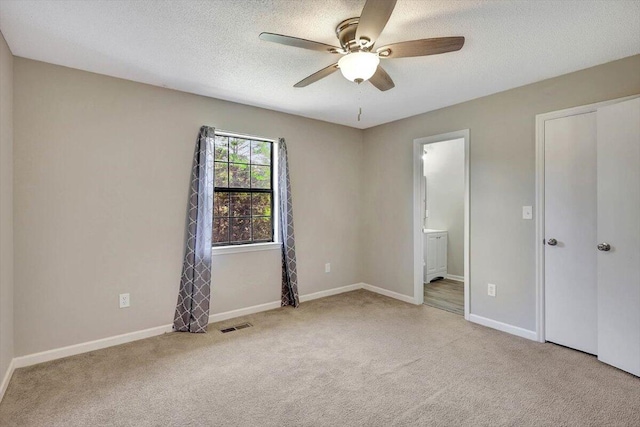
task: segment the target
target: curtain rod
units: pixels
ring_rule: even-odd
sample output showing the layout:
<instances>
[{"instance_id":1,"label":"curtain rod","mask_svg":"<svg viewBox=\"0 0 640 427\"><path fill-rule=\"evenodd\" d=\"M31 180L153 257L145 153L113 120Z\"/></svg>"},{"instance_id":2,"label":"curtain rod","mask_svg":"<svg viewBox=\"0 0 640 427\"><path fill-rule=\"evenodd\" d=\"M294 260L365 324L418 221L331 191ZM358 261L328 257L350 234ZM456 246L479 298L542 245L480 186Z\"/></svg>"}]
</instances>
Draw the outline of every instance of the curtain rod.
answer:
<instances>
[{"instance_id":1,"label":"curtain rod","mask_svg":"<svg viewBox=\"0 0 640 427\"><path fill-rule=\"evenodd\" d=\"M217 128L214 126L209 126L213 128L214 128L216 133L225 134L223 135L229 136L233 136L245 138L249 139L253 139L272 142L275 143L279 141L276 139L267 138L259 136L229 131Z\"/></svg>"}]
</instances>

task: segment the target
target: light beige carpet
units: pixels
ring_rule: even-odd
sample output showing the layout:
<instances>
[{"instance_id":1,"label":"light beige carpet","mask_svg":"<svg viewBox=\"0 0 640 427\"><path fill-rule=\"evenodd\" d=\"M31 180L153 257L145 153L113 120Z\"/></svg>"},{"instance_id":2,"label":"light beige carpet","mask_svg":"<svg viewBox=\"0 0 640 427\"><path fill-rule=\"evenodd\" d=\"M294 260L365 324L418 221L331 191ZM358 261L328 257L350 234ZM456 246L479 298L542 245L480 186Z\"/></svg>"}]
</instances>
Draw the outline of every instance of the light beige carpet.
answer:
<instances>
[{"instance_id":1,"label":"light beige carpet","mask_svg":"<svg viewBox=\"0 0 640 427\"><path fill-rule=\"evenodd\" d=\"M406 426L497 425L520 426L640 426L640 379L601 363L591 356L551 344L540 344L466 322L461 316L426 306L415 306L361 290L301 304L299 309L280 309L212 325L208 334L199 335L175 333L17 370L0 407L0 426ZM243 321L250 321L254 327L222 335L216 329Z\"/></svg>"}]
</instances>

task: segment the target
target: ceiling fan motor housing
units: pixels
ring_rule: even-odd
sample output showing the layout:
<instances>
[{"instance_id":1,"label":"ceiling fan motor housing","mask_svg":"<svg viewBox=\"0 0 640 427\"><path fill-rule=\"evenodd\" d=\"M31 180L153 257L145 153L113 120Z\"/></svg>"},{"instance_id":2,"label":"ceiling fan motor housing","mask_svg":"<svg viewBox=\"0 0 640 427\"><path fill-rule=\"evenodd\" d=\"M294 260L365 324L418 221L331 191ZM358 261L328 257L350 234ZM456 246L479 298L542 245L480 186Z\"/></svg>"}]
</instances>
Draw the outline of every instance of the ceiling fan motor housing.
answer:
<instances>
[{"instance_id":1,"label":"ceiling fan motor housing","mask_svg":"<svg viewBox=\"0 0 640 427\"><path fill-rule=\"evenodd\" d=\"M343 49L347 52L359 51L367 47L371 44L369 40L363 39L360 41L356 40L356 33L360 17L353 17L355 18L350 18L343 21L336 27L336 34Z\"/></svg>"}]
</instances>

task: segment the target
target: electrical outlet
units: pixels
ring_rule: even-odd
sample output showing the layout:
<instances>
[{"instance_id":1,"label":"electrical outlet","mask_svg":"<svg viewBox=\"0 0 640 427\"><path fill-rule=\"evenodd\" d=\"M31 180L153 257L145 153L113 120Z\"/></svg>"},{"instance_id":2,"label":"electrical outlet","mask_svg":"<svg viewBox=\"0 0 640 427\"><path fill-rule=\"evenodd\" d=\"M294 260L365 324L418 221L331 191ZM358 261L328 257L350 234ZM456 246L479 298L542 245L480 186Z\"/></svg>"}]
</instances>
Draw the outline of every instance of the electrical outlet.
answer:
<instances>
[{"instance_id":1,"label":"electrical outlet","mask_svg":"<svg viewBox=\"0 0 640 427\"><path fill-rule=\"evenodd\" d=\"M130 294L128 293L124 293L126 294L120 294L119 297L119 307L122 308L126 308L130 306Z\"/></svg>"},{"instance_id":2,"label":"electrical outlet","mask_svg":"<svg viewBox=\"0 0 640 427\"><path fill-rule=\"evenodd\" d=\"M530 220L533 219L533 215L532 206L523 206L522 211L522 218L526 220Z\"/></svg>"},{"instance_id":3,"label":"electrical outlet","mask_svg":"<svg viewBox=\"0 0 640 427\"><path fill-rule=\"evenodd\" d=\"M330 273L331 269L331 265L330 263L326 263L325 266L325 273Z\"/></svg>"},{"instance_id":4,"label":"electrical outlet","mask_svg":"<svg viewBox=\"0 0 640 427\"><path fill-rule=\"evenodd\" d=\"M496 295L496 285L494 284L490 284L489 282L488 287L488 295L492 297L495 297Z\"/></svg>"}]
</instances>

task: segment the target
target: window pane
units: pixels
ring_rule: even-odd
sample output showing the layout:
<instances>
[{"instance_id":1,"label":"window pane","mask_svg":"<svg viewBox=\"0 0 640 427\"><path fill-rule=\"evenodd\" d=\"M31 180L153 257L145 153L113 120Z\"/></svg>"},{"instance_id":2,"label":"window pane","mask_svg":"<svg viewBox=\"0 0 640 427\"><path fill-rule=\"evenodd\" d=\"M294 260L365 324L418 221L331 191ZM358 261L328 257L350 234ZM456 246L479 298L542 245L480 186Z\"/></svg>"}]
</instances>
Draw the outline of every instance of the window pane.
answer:
<instances>
[{"instance_id":1,"label":"window pane","mask_svg":"<svg viewBox=\"0 0 640 427\"><path fill-rule=\"evenodd\" d=\"M213 220L213 232L212 239L213 243L229 243L229 218L217 218Z\"/></svg>"},{"instance_id":2,"label":"window pane","mask_svg":"<svg viewBox=\"0 0 640 427\"><path fill-rule=\"evenodd\" d=\"M271 175L270 166L259 166L251 165L251 188L270 189L271 187Z\"/></svg>"},{"instance_id":3,"label":"window pane","mask_svg":"<svg viewBox=\"0 0 640 427\"><path fill-rule=\"evenodd\" d=\"M272 190L272 176L271 170L273 144L269 142L228 136L216 135L214 141L214 186L226 190L214 192L213 230L212 235L213 245L243 244L273 240L273 193L254 192L249 189Z\"/></svg>"},{"instance_id":4,"label":"window pane","mask_svg":"<svg viewBox=\"0 0 640 427\"><path fill-rule=\"evenodd\" d=\"M250 141L248 140L230 137L229 140L229 161L236 163L243 163L248 164L250 160Z\"/></svg>"},{"instance_id":5,"label":"window pane","mask_svg":"<svg viewBox=\"0 0 640 427\"><path fill-rule=\"evenodd\" d=\"M270 142L260 141L251 141L251 164L270 165L271 163L271 148L272 144Z\"/></svg>"},{"instance_id":6,"label":"window pane","mask_svg":"<svg viewBox=\"0 0 640 427\"><path fill-rule=\"evenodd\" d=\"M228 161L228 137L224 136L215 136L215 161Z\"/></svg>"},{"instance_id":7,"label":"window pane","mask_svg":"<svg viewBox=\"0 0 640 427\"><path fill-rule=\"evenodd\" d=\"M271 220L269 217L253 217L253 240L271 240L272 235L272 231Z\"/></svg>"},{"instance_id":8,"label":"window pane","mask_svg":"<svg viewBox=\"0 0 640 427\"><path fill-rule=\"evenodd\" d=\"M219 192L214 193L214 217L225 217L229 216L229 193Z\"/></svg>"},{"instance_id":9,"label":"window pane","mask_svg":"<svg viewBox=\"0 0 640 427\"><path fill-rule=\"evenodd\" d=\"M252 215L257 216L271 216L271 194L267 193L254 193L252 196Z\"/></svg>"},{"instance_id":10,"label":"window pane","mask_svg":"<svg viewBox=\"0 0 640 427\"><path fill-rule=\"evenodd\" d=\"M251 223L249 218L231 218L231 242L242 242L251 240Z\"/></svg>"},{"instance_id":11,"label":"window pane","mask_svg":"<svg viewBox=\"0 0 640 427\"><path fill-rule=\"evenodd\" d=\"M214 187L228 187L228 163L216 162L214 164Z\"/></svg>"},{"instance_id":12,"label":"window pane","mask_svg":"<svg viewBox=\"0 0 640 427\"><path fill-rule=\"evenodd\" d=\"M238 188L249 188L250 184L250 170L248 164L239 164L229 163L229 187Z\"/></svg>"},{"instance_id":13,"label":"window pane","mask_svg":"<svg viewBox=\"0 0 640 427\"><path fill-rule=\"evenodd\" d=\"M231 216L234 217L251 216L251 193L231 193Z\"/></svg>"}]
</instances>

